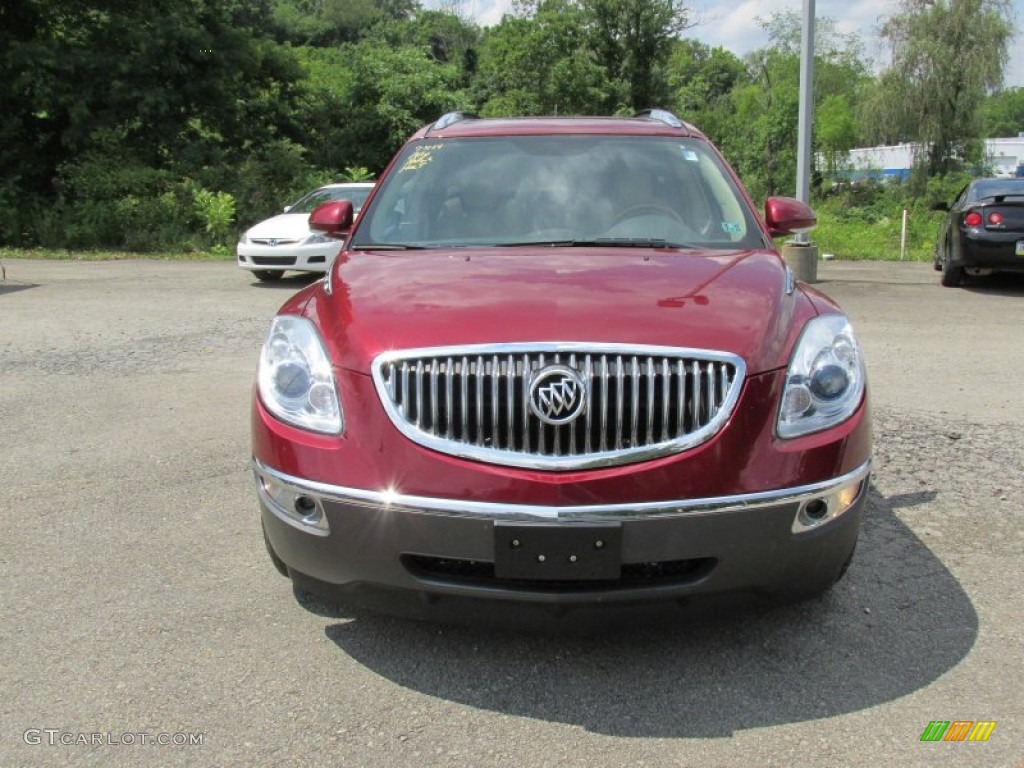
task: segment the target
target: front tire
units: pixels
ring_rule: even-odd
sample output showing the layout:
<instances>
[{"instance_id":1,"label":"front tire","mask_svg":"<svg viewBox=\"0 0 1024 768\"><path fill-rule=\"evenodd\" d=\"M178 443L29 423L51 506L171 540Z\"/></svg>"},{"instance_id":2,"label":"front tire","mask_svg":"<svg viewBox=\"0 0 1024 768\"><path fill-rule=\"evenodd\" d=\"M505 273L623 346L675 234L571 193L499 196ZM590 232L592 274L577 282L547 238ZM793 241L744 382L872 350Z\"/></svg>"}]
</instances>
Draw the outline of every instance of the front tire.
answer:
<instances>
[{"instance_id":1,"label":"front tire","mask_svg":"<svg viewBox=\"0 0 1024 768\"><path fill-rule=\"evenodd\" d=\"M253 270L252 273L257 279L263 282L275 282L281 280L284 275L284 270Z\"/></svg>"}]
</instances>

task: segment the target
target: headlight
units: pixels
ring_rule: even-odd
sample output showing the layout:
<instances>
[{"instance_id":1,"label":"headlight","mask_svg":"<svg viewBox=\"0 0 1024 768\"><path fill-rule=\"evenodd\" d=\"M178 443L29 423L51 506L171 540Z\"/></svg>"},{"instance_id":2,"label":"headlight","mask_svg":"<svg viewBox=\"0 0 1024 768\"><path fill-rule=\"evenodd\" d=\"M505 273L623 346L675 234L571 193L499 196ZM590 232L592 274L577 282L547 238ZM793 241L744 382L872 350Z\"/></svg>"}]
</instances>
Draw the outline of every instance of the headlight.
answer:
<instances>
[{"instance_id":1,"label":"headlight","mask_svg":"<svg viewBox=\"0 0 1024 768\"><path fill-rule=\"evenodd\" d=\"M777 429L778 435L783 438L791 438L829 428L842 422L851 416L860 404L865 388L865 374L862 356L849 321L843 315L829 315L812 319L804 329L791 360L781 401Z\"/></svg>"},{"instance_id":2,"label":"headlight","mask_svg":"<svg viewBox=\"0 0 1024 768\"><path fill-rule=\"evenodd\" d=\"M302 243L306 245L329 243L333 241L330 237L317 233L315 233L308 236Z\"/></svg>"},{"instance_id":3,"label":"headlight","mask_svg":"<svg viewBox=\"0 0 1024 768\"><path fill-rule=\"evenodd\" d=\"M242 233L239 238L238 243L242 245L249 243L248 242L248 237L247 233Z\"/></svg>"},{"instance_id":4,"label":"headlight","mask_svg":"<svg viewBox=\"0 0 1024 768\"><path fill-rule=\"evenodd\" d=\"M343 416L329 360L314 326L306 319L298 316L284 315L275 318L261 351L258 374L258 390L264 405L279 419L302 428L322 433L341 434L343 427Z\"/></svg>"}]
</instances>

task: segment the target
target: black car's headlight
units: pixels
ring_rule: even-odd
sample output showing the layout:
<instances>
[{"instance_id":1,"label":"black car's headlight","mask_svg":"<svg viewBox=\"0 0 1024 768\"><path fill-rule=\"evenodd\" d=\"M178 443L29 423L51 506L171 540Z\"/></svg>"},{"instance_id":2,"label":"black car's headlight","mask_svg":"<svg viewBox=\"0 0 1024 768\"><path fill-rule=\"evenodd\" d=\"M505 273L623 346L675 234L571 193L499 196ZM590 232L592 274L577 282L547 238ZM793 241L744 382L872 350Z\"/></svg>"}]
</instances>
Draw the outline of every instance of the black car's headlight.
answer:
<instances>
[{"instance_id":1,"label":"black car's headlight","mask_svg":"<svg viewBox=\"0 0 1024 768\"><path fill-rule=\"evenodd\" d=\"M814 318L805 327L791 359L782 396L777 425L777 434L783 438L791 438L827 429L848 419L857 409L863 396L865 385L865 373L862 355L848 319L842 315L828 315Z\"/></svg>"},{"instance_id":2,"label":"black car's headlight","mask_svg":"<svg viewBox=\"0 0 1024 768\"><path fill-rule=\"evenodd\" d=\"M343 429L343 415L329 359L317 332L311 322L304 318L290 315L283 315L275 318L262 348L258 373L258 390L263 403L277 418L301 428L323 433L340 434Z\"/></svg>"}]
</instances>

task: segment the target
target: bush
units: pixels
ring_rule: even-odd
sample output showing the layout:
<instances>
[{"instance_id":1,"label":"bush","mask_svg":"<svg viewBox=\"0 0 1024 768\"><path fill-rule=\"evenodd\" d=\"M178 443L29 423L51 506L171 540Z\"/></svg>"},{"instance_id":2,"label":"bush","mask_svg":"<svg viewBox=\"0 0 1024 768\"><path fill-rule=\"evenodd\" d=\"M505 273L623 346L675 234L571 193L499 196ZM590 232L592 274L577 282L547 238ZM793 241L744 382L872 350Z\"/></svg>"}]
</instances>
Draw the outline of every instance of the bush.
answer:
<instances>
[{"instance_id":1,"label":"bush","mask_svg":"<svg viewBox=\"0 0 1024 768\"><path fill-rule=\"evenodd\" d=\"M914 198L906 185L897 183L862 182L837 189L815 203L819 223L811 237L823 253L831 253L841 259L898 259L900 255L903 210L908 211L906 253L906 260L926 261L932 259L935 236L942 214L929 210L931 198ZM947 178L935 180L934 187L939 200L944 190L960 182Z\"/></svg>"}]
</instances>

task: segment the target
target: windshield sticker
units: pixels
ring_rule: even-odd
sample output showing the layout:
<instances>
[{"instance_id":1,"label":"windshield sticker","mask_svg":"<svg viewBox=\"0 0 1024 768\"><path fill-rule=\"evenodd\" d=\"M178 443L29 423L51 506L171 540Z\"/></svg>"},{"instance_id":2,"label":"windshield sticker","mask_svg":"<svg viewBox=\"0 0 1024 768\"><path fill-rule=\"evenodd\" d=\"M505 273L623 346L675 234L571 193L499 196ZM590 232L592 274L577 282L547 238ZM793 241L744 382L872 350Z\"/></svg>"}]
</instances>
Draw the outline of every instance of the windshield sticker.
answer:
<instances>
[{"instance_id":1,"label":"windshield sticker","mask_svg":"<svg viewBox=\"0 0 1024 768\"><path fill-rule=\"evenodd\" d=\"M684 148L682 152L684 159L689 162L698 162L699 159L697 154L692 150Z\"/></svg>"},{"instance_id":2,"label":"windshield sticker","mask_svg":"<svg viewBox=\"0 0 1024 768\"><path fill-rule=\"evenodd\" d=\"M722 222L721 226L723 231L727 234L732 235L741 235L743 231L742 225L734 222Z\"/></svg>"},{"instance_id":3,"label":"windshield sticker","mask_svg":"<svg viewBox=\"0 0 1024 768\"><path fill-rule=\"evenodd\" d=\"M425 145L417 148L407 159L400 169L399 172L420 170L431 162L433 158L433 152L437 151L443 148L444 144L436 144L434 145Z\"/></svg>"}]
</instances>

